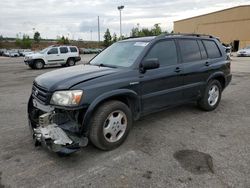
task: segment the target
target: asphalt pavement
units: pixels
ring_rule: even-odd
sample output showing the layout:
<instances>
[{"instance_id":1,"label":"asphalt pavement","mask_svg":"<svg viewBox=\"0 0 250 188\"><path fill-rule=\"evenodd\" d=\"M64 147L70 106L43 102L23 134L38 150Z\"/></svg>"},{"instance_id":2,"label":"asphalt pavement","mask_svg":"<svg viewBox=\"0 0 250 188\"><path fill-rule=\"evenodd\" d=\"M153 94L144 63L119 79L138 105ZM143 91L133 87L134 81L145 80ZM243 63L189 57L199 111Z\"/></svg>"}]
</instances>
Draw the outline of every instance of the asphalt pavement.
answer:
<instances>
[{"instance_id":1,"label":"asphalt pavement","mask_svg":"<svg viewBox=\"0 0 250 188\"><path fill-rule=\"evenodd\" d=\"M223 93L221 103L215 111L209 112L200 111L194 104L185 105L150 115L136 122L125 143L115 150L107 152L101 151L91 145L67 157L61 157L43 148L34 148L27 123L27 103L31 90L33 80L38 75L62 67L52 67L41 70L30 70L23 62L23 58L12 58L0 57L0 188L7 187L98 187L106 188L115 187L207 187L215 188L226 187L250 187L250 58L244 57L232 57L232 66L233 80ZM84 54L80 63L85 63L93 56Z\"/></svg>"}]
</instances>

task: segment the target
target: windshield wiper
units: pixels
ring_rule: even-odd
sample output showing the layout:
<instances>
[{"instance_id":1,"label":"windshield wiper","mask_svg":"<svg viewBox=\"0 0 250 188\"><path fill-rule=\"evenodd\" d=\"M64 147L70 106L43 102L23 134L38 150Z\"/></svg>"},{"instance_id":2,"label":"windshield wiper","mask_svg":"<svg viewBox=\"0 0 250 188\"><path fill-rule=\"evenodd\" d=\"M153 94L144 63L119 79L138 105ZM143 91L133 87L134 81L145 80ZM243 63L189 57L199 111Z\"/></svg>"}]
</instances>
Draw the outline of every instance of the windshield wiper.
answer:
<instances>
[{"instance_id":1,"label":"windshield wiper","mask_svg":"<svg viewBox=\"0 0 250 188\"><path fill-rule=\"evenodd\" d=\"M116 66L107 64L99 63L101 64L97 64L97 66L102 67L116 68L118 68Z\"/></svg>"}]
</instances>

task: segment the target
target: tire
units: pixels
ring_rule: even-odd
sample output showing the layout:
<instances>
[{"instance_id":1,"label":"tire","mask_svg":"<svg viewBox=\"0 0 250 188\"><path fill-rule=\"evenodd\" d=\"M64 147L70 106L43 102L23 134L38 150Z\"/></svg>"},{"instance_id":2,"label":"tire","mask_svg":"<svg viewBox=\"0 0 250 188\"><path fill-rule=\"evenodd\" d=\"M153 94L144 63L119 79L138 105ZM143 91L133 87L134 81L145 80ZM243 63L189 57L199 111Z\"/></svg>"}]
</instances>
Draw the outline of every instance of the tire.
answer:
<instances>
[{"instance_id":1,"label":"tire","mask_svg":"<svg viewBox=\"0 0 250 188\"><path fill-rule=\"evenodd\" d=\"M198 104L201 109L207 111L211 111L215 109L216 109L219 104L221 99L222 89L221 83L217 80L213 80L209 81L206 88L202 98L198 101Z\"/></svg>"},{"instance_id":2,"label":"tire","mask_svg":"<svg viewBox=\"0 0 250 188\"><path fill-rule=\"evenodd\" d=\"M34 64L34 67L37 69L43 69L44 67L44 62L41 60L36 60Z\"/></svg>"},{"instance_id":3,"label":"tire","mask_svg":"<svg viewBox=\"0 0 250 188\"><path fill-rule=\"evenodd\" d=\"M67 61L67 66L74 66L75 64L75 60L73 58L69 58Z\"/></svg>"},{"instance_id":4,"label":"tire","mask_svg":"<svg viewBox=\"0 0 250 188\"><path fill-rule=\"evenodd\" d=\"M92 118L90 122L90 134L89 136L92 143L98 148L104 150L111 150L116 148L122 144L125 140L131 128L132 124L132 115L131 111L126 104L123 103L119 101L116 101L112 100L114 101L109 101L103 104L94 112L94 116Z\"/></svg>"}]
</instances>

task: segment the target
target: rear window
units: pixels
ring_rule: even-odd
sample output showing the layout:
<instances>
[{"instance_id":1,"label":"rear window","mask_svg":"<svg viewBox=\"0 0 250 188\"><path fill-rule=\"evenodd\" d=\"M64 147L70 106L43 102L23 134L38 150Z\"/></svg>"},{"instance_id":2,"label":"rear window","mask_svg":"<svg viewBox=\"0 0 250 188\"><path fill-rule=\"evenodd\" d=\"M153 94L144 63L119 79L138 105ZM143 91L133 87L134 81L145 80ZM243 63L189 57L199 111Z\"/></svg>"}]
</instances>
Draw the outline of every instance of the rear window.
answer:
<instances>
[{"instance_id":1,"label":"rear window","mask_svg":"<svg viewBox=\"0 0 250 188\"><path fill-rule=\"evenodd\" d=\"M60 53L67 53L68 52L68 48L66 47L60 47Z\"/></svg>"},{"instance_id":2,"label":"rear window","mask_svg":"<svg viewBox=\"0 0 250 188\"><path fill-rule=\"evenodd\" d=\"M184 63L188 62L201 60L201 56L199 47L197 41L193 39L180 39L179 42L180 49L182 56L183 61Z\"/></svg>"},{"instance_id":3,"label":"rear window","mask_svg":"<svg viewBox=\"0 0 250 188\"><path fill-rule=\"evenodd\" d=\"M217 45L214 41L208 40L203 40L204 45L207 51L207 53L209 58L217 58L221 57L221 53Z\"/></svg>"},{"instance_id":4,"label":"rear window","mask_svg":"<svg viewBox=\"0 0 250 188\"><path fill-rule=\"evenodd\" d=\"M77 52L77 48L75 47L70 47L70 51L73 52Z\"/></svg>"}]
</instances>

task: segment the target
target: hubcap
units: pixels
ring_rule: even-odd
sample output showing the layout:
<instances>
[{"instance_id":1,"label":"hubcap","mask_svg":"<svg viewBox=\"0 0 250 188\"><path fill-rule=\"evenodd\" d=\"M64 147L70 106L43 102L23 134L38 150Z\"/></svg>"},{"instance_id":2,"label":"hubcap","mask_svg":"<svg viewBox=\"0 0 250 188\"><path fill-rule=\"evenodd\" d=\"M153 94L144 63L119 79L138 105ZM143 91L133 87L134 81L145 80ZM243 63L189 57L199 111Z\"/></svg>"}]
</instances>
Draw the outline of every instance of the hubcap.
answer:
<instances>
[{"instance_id":1,"label":"hubcap","mask_svg":"<svg viewBox=\"0 0 250 188\"><path fill-rule=\"evenodd\" d=\"M69 63L70 66L73 66L74 65L74 61L72 60L70 60Z\"/></svg>"},{"instance_id":2,"label":"hubcap","mask_svg":"<svg viewBox=\"0 0 250 188\"><path fill-rule=\"evenodd\" d=\"M43 67L43 63L39 61L39 63L38 61L36 65L38 69L41 69Z\"/></svg>"},{"instance_id":3,"label":"hubcap","mask_svg":"<svg viewBox=\"0 0 250 188\"><path fill-rule=\"evenodd\" d=\"M211 85L213 86L209 89L208 98L208 102L210 106L214 106L217 102L219 98L219 89L217 85Z\"/></svg>"},{"instance_id":4,"label":"hubcap","mask_svg":"<svg viewBox=\"0 0 250 188\"><path fill-rule=\"evenodd\" d=\"M118 110L113 112L112 112L105 121L103 127L103 132L105 139L109 142L116 142L121 139L125 132L127 127L127 118L124 112Z\"/></svg>"}]
</instances>

